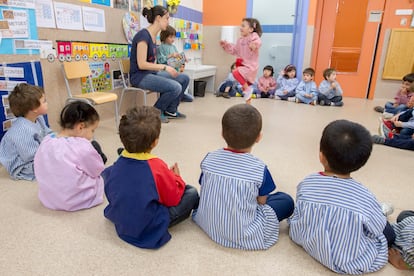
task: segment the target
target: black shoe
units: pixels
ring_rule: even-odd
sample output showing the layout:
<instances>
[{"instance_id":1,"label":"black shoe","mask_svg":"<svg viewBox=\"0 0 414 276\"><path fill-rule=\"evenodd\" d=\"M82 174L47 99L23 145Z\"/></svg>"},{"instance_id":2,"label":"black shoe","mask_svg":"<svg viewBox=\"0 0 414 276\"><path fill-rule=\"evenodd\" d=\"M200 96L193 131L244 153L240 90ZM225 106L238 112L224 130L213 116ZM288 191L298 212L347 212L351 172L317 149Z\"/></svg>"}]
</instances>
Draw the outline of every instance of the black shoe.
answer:
<instances>
[{"instance_id":1,"label":"black shoe","mask_svg":"<svg viewBox=\"0 0 414 276\"><path fill-rule=\"evenodd\" d=\"M117 149L117 151L118 155L122 155L121 154L124 149L124 148L121 147Z\"/></svg>"}]
</instances>

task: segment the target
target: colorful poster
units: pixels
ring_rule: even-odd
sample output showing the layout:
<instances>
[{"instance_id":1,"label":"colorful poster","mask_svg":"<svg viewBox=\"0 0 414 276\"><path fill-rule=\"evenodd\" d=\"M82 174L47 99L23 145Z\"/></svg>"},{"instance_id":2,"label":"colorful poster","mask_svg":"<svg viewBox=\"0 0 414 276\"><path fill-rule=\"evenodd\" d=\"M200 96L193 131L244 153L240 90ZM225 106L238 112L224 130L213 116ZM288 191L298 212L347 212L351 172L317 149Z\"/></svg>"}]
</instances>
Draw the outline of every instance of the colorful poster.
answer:
<instances>
[{"instance_id":1,"label":"colorful poster","mask_svg":"<svg viewBox=\"0 0 414 276\"><path fill-rule=\"evenodd\" d=\"M14 46L14 38L35 40L39 37L37 35L36 18L35 9L27 9L17 8L5 6L0 6L0 54L39 54L39 50L25 49L16 49Z\"/></svg>"},{"instance_id":2,"label":"colorful poster","mask_svg":"<svg viewBox=\"0 0 414 276\"><path fill-rule=\"evenodd\" d=\"M102 5L109 6L111 5L111 1L109 0L92 0L91 3L96 4Z\"/></svg>"},{"instance_id":3,"label":"colorful poster","mask_svg":"<svg viewBox=\"0 0 414 276\"><path fill-rule=\"evenodd\" d=\"M92 74L92 76L91 74L93 86L95 91L108 91L112 90L112 80L110 68L110 64L107 62L90 62L89 64ZM90 92L90 86L89 86L87 78L83 78L85 79L82 79L82 93L86 93Z\"/></svg>"}]
</instances>

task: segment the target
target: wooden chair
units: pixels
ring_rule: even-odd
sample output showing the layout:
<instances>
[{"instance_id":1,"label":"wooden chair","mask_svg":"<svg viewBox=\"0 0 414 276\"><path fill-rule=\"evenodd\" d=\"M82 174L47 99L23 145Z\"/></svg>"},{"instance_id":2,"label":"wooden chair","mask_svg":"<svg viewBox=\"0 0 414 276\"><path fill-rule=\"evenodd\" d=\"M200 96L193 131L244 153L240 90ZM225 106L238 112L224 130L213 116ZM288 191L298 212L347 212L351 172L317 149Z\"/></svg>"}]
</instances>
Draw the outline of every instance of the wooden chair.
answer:
<instances>
[{"instance_id":1,"label":"wooden chair","mask_svg":"<svg viewBox=\"0 0 414 276\"><path fill-rule=\"evenodd\" d=\"M130 83L129 75L130 69L130 59L121 59L119 62L119 66L120 68L123 85L123 89L122 90L119 102L119 110L121 107L124 95L124 93L128 91L140 93L143 97L143 104L147 106L147 95L151 93L153 93L153 91L148 90L131 86Z\"/></svg>"},{"instance_id":2,"label":"wooden chair","mask_svg":"<svg viewBox=\"0 0 414 276\"><path fill-rule=\"evenodd\" d=\"M93 84L91 75L92 75L89 65L88 61L75 61L71 62L62 62L62 71L64 78L68 95L68 101L73 100L82 100L87 102L92 105L98 105L107 103L114 102L115 108L115 117L116 129L118 128L119 118L119 114L117 100L118 97L116 93L112 92L96 92ZM69 83L69 80L76 79L80 79L84 77L88 78L87 79L89 88L87 93L72 94Z\"/></svg>"}]
</instances>

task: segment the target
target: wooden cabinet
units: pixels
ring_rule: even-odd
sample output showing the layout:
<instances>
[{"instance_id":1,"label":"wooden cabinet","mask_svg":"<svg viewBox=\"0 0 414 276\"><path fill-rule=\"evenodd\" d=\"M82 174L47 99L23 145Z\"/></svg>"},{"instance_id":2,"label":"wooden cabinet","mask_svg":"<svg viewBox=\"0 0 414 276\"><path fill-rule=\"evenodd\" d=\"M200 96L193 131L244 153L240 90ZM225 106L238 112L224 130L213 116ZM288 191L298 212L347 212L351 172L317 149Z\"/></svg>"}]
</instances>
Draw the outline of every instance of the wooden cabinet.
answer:
<instances>
[{"instance_id":1,"label":"wooden cabinet","mask_svg":"<svg viewBox=\"0 0 414 276\"><path fill-rule=\"evenodd\" d=\"M390 79L401 80L403 76L409 73L414 72L414 29L393 29L392 28L384 66L383 76L382 74L383 79Z\"/></svg>"}]
</instances>

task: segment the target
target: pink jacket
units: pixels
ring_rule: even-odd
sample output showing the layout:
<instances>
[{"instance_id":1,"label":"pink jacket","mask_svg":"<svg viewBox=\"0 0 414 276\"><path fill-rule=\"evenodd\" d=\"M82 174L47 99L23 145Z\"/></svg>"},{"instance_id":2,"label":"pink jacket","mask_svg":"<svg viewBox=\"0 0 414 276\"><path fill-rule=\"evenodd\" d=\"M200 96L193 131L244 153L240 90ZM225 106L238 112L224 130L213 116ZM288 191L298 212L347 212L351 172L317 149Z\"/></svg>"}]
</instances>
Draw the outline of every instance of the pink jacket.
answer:
<instances>
[{"instance_id":1,"label":"pink jacket","mask_svg":"<svg viewBox=\"0 0 414 276\"><path fill-rule=\"evenodd\" d=\"M406 94L402 94L400 89L397 93L395 97L394 96L395 102L395 103L402 104L407 104L409 100L414 94L413 92L409 92Z\"/></svg>"},{"instance_id":2,"label":"pink jacket","mask_svg":"<svg viewBox=\"0 0 414 276\"><path fill-rule=\"evenodd\" d=\"M223 48L227 53L234 55L243 60L242 66L238 67L238 70L245 80L251 83L255 82L256 77L259 67L259 49L261 46L261 40L256 32L252 32L252 33L245 37L240 37L236 44L226 43ZM249 47L250 43L256 44L256 48L253 52Z\"/></svg>"},{"instance_id":3,"label":"pink jacket","mask_svg":"<svg viewBox=\"0 0 414 276\"><path fill-rule=\"evenodd\" d=\"M263 76L259 78L258 83L258 89L261 91L265 91L266 88L269 88L269 91L275 90L276 86L276 82L274 78L272 77L265 77Z\"/></svg>"}]
</instances>

